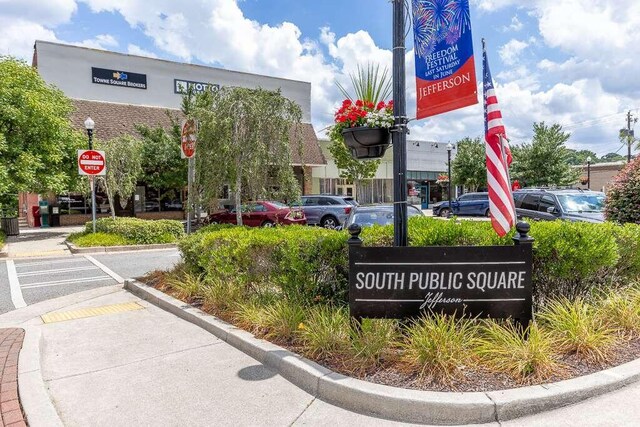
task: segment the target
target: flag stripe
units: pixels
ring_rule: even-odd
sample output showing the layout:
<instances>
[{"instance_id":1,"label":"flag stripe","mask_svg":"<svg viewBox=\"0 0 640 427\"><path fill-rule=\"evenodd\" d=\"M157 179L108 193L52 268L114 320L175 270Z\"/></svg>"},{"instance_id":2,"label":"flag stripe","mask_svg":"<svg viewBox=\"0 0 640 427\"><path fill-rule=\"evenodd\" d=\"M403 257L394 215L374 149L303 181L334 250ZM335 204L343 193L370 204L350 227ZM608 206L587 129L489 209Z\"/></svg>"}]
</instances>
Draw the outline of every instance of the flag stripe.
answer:
<instances>
[{"instance_id":1,"label":"flag stripe","mask_svg":"<svg viewBox=\"0 0 640 427\"><path fill-rule=\"evenodd\" d=\"M485 130L485 140L487 175L489 202L492 226L498 235L505 236L515 224L516 217L508 170L512 157L506 138L506 133L502 119L502 115L498 105L498 101L493 84L483 41L483 75Z\"/></svg>"}]
</instances>

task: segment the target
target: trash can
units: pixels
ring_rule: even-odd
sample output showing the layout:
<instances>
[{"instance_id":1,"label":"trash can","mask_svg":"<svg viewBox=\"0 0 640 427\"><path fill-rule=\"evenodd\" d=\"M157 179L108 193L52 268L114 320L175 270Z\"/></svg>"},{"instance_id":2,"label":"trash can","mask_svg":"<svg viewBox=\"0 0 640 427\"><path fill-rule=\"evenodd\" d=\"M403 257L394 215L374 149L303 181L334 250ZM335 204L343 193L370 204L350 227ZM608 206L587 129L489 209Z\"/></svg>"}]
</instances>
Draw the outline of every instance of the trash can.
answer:
<instances>
[{"instance_id":1,"label":"trash can","mask_svg":"<svg viewBox=\"0 0 640 427\"><path fill-rule=\"evenodd\" d=\"M59 227L60 225L60 209L58 205L57 204L55 205L50 205L49 208L49 223L51 227Z\"/></svg>"},{"instance_id":2,"label":"trash can","mask_svg":"<svg viewBox=\"0 0 640 427\"><path fill-rule=\"evenodd\" d=\"M39 202L41 221L41 227L44 228L48 228L49 226L49 214L48 205L49 207L48 201L44 200Z\"/></svg>"},{"instance_id":3,"label":"trash can","mask_svg":"<svg viewBox=\"0 0 640 427\"><path fill-rule=\"evenodd\" d=\"M14 236L19 235L19 222L17 217L4 217L0 219L0 227L6 236Z\"/></svg>"},{"instance_id":4,"label":"trash can","mask_svg":"<svg viewBox=\"0 0 640 427\"><path fill-rule=\"evenodd\" d=\"M34 220L34 227L39 227L41 226L40 215L40 211L39 206L32 206L31 209L32 209L32 213Z\"/></svg>"}]
</instances>

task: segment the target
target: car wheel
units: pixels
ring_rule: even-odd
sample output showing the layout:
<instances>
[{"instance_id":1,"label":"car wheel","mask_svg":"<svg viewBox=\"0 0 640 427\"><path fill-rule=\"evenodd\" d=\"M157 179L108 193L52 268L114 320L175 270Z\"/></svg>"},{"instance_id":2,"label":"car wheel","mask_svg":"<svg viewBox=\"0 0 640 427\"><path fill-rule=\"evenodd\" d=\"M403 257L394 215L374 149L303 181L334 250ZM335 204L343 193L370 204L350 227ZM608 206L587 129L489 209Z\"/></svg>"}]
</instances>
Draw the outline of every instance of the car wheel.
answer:
<instances>
[{"instance_id":1,"label":"car wheel","mask_svg":"<svg viewBox=\"0 0 640 427\"><path fill-rule=\"evenodd\" d=\"M485 212L484 216L486 217L490 217L491 216L490 211L490 209L487 209Z\"/></svg>"},{"instance_id":2,"label":"car wheel","mask_svg":"<svg viewBox=\"0 0 640 427\"><path fill-rule=\"evenodd\" d=\"M268 221L264 221L261 225L263 227L274 227L275 225L275 223L271 221L267 220Z\"/></svg>"},{"instance_id":3,"label":"car wheel","mask_svg":"<svg viewBox=\"0 0 640 427\"><path fill-rule=\"evenodd\" d=\"M338 224L338 222L336 218L331 216L327 216L322 219L320 223L321 227L329 229L333 229L337 228Z\"/></svg>"},{"instance_id":4,"label":"car wheel","mask_svg":"<svg viewBox=\"0 0 640 427\"><path fill-rule=\"evenodd\" d=\"M440 210L439 215L441 217L448 217L449 215L449 210L448 208L444 208Z\"/></svg>"}]
</instances>

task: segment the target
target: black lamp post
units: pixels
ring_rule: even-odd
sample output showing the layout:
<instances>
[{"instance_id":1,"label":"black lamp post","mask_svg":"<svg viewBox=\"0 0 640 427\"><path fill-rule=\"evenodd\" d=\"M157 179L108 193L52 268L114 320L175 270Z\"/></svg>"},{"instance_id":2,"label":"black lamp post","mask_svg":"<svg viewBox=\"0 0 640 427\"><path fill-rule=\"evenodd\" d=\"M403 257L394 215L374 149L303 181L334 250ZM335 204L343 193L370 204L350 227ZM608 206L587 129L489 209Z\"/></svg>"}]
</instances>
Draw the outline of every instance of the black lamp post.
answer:
<instances>
[{"instance_id":1,"label":"black lamp post","mask_svg":"<svg viewBox=\"0 0 640 427\"><path fill-rule=\"evenodd\" d=\"M407 237L408 232L407 223L406 149L407 119L406 115L405 76L405 4L405 0L393 0L393 51L392 74L394 127L392 129L393 159L394 193L394 246L399 247L407 246L408 242Z\"/></svg>"},{"instance_id":2,"label":"black lamp post","mask_svg":"<svg viewBox=\"0 0 640 427\"><path fill-rule=\"evenodd\" d=\"M454 148L453 144L449 143L448 143L446 147L447 148L448 158L448 190L449 210L450 215L452 211L452 186L451 165L451 152Z\"/></svg>"},{"instance_id":3,"label":"black lamp post","mask_svg":"<svg viewBox=\"0 0 640 427\"><path fill-rule=\"evenodd\" d=\"M587 189L590 190L590 167L592 159L589 155L586 160L587 162Z\"/></svg>"},{"instance_id":4,"label":"black lamp post","mask_svg":"<svg viewBox=\"0 0 640 427\"><path fill-rule=\"evenodd\" d=\"M93 233L97 232L96 231L96 204L95 187L94 176L89 176L90 184L91 188L92 206L92 217ZM88 139L88 149L92 151L93 130L96 123L89 117L85 120L84 124L87 131Z\"/></svg>"}]
</instances>

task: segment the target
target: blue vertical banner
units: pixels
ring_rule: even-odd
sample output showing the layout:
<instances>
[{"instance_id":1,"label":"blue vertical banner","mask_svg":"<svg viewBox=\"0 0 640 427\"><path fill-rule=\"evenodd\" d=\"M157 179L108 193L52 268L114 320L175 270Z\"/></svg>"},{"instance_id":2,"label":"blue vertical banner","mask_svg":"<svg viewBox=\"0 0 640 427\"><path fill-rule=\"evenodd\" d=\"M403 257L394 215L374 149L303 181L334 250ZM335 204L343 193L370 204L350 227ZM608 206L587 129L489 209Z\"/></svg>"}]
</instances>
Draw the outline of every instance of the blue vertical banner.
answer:
<instances>
[{"instance_id":1,"label":"blue vertical banner","mask_svg":"<svg viewBox=\"0 0 640 427\"><path fill-rule=\"evenodd\" d=\"M417 111L416 118L421 119L478 103L472 40L469 0L412 0L416 78Z\"/></svg>"}]
</instances>

